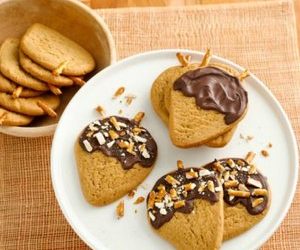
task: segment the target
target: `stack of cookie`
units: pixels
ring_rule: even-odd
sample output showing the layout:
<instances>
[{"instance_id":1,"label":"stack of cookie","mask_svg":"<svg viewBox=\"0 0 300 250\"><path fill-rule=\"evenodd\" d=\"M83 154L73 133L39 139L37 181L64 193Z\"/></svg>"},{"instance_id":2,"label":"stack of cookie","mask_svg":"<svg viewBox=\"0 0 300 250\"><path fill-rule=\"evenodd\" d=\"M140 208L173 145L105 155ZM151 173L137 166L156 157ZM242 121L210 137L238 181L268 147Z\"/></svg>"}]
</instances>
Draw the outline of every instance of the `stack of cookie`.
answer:
<instances>
[{"instance_id":1,"label":"stack of cookie","mask_svg":"<svg viewBox=\"0 0 300 250\"><path fill-rule=\"evenodd\" d=\"M262 220L267 213L270 205L271 195L266 179L249 160L234 158L229 158L214 161L200 168L184 168L182 163L178 165L178 170L174 171L163 176L158 180L149 194L147 200L148 217L149 221L156 233L160 235L174 245L178 249L219 249L222 242L237 236L249 229Z\"/></svg>"},{"instance_id":2,"label":"stack of cookie","mask_svg":"<svg viewBox=\"0 0 300 250\"><path fill-rule=\"evenodd\" d=\"M169 128L170 136L172 141L175 146L186 148L195 146L206 145L212 147L223 147L230 141L238 124L246 114L248 101L247 92L242 88L241 81L249 75L247 70L241 74L235 70L225 65L217 63L210 63L211 54L209 49L204 56L201 63L189 64L190 56L177 53L177 57L182 65L169 68L159 75L152 85L151 94L151 99L154 110Z\"/></svg>"},{"instance_id":3,"label":"stack of cookie","mask_svg":"<svg viewBox=\"0 0 300 250\"><path fill-rule=\"evenodd\" d=\"M2 44L0 50L0 125L15 126L21 126L28 125L37 116L48 115L55 118L57 115L55 111L60 106L60 99L59 97L62 93L62 87L67 87L84 84L84 76L95 68L95 62L91 54L79 45L73 41L54 30L42 24L37 23L30 26L21 39L13 38L7 38Z\"/></svg>"}]
</instances>

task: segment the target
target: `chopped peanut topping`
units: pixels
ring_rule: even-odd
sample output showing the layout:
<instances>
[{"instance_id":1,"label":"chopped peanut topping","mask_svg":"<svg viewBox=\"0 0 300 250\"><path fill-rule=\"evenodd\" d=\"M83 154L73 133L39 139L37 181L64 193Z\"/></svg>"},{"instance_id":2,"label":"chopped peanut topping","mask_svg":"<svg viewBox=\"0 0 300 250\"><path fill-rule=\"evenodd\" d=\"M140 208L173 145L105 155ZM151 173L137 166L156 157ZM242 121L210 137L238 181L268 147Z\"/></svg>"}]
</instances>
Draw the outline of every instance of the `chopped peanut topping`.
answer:
<instances>
[{"instance_id":1,"label":"chopped peanut topping","mask_svg":"<svg viewBox=\"0 0 300 250\"><path fill-rule=\"evenodd\" d=\"M136 152L133 151L134 145L134 143L132 142L130 142L128 147L126 151L133 155L136 155Z\"/></svg>"},{"instance_id":2,"label":"chopped peanut topping","mask_svg":"<svg viewBox=\"0 0 300 250\"><path fill-rule=\"evenodd\" d=\"M215 191L215 186L213 181L209 180L207 183L208 190L214 193Z\"/></svg>"},{"instance_id":3,"label":"chopped peanut topping","mask_svg":"<svg viewBox=\"0 0 300 250\"><path fill-rule=\"evenodd\" d=\"M189 184L185 184L184 187L185 191L189 191L194 189L196 186L196 184L194 183L187 183Z\"/></svg>"},{"instance_id":4,"label":"chopped peanut topping","mask_svg":"<svg viewBox=\"0 0 300 250\"><path fill-rule=\"evenodd\" d=\"M170 195L173 201L174 200L178 199L177 193L175 189L171 188L173 189L170 189Z\"/></svg>"},{"instance_id":5,"label":"chopped peanut topping","mask_svg":"<svg viewBox=\"0 0 300 250\"><path fill-rule=\"evenodd\" d=\"M186 172L186 177L187 179L191 179L198 178L198 172L193 171L193 169L192 169L188 172Z\"/></svg>"}]
</instances>

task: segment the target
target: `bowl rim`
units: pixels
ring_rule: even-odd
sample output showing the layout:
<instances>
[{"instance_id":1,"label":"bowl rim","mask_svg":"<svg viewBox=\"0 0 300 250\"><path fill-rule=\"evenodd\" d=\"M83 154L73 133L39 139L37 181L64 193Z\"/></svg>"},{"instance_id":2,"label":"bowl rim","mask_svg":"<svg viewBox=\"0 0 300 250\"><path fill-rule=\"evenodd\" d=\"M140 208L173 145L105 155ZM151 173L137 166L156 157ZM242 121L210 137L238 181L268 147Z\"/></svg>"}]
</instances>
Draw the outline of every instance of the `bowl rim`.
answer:
<instances>
[{"instance_id":1,"label":"bowl rim","mask_svg":"<svg viewBox=\"0 0 300 250\"><path fill-rule=\"evenodd\" d=\"M8 126L0 126L0 132L5 134L20 137L34 137L49 136L54 134L58 121L57 123L49 125L44 126L32 127ZM108 66L116 62L117 58L116 48L114 39L110 30L103 18L92 9L80 1L76 0L62 0L68 2L78 7L88 13L101 27L106 36L108 44L109 51L110 57ZM9 2L16 2L21 0L0 0L0 5Z\"/></svg>"}]
</instances>

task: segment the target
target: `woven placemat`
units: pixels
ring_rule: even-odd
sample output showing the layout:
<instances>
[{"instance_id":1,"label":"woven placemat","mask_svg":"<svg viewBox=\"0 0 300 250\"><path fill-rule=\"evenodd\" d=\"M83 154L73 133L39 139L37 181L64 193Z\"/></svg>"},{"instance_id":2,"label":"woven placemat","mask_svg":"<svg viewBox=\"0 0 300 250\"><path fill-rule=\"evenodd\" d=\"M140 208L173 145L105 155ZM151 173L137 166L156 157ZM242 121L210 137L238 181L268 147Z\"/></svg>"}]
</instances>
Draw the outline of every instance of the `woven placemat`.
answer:
<instances>
[{"instance_id":1,"label":"woven placemat","mask_svg":"<svg viewBox=\"0 0 300 250\"><path fill-rule=\"evenodd\" d=\"M214 5L172 8L119 9L98 11L106 20L113 33L120 58L136 53L152 49L169 48L186 48L200 50L211 47L214 53L227 58L249 69L265 82L280 101L290 117L294 128L299 138L300 134L300 84L299 63L294 12L291 0L274 2L226 5ZM49 155L52 137L29 139L0 135L0 249L84 249L88 247L78 238L67 223L59 209L52 190L50 176ZM299 188L292 207L280 228L264 246L263 249L300 249L300 194Z\"/></svg>"}]
</instances>

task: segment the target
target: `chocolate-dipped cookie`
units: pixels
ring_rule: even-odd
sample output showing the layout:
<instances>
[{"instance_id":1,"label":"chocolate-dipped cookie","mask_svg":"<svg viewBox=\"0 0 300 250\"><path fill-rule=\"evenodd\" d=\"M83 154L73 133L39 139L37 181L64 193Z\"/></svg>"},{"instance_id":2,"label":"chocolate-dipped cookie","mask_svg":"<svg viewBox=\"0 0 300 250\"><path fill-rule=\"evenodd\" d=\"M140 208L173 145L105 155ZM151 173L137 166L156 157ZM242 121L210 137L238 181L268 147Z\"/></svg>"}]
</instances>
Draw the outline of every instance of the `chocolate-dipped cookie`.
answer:
<instances>
[{"instance_id":1,"label":"chocolate-dipped cookie","mask_svg":"<svg viewBox=\"0 0 300 250\"><path fill-rule=\"evenodd\" d=\"M221 245L223 233L223 195L222 188L214 172L201 168L189 168L182 169L166 174L157 181L147 198L148 219L154 231L170 242L178 249L218 249Z\"/></svg>"},{"instance_id":2,"label":"chocolate-dipped cookie","mask_svg":"<svg viewBox=\"0 0 300 250\"><path fill-rule=\"evenodd\" d=\"M113 116L92 122L84 129L75 145L75 153L79 175L84 196L89 203L101 206L112 202L120 198L139 185L151 171L157 156L157 146L155 141L147 129L140 126L138 117L142 117L138 115L133 120L123 117Z\"/></svg>"},{"instance_id":3,"label":"chocolate-dipped cookie","mask_svg":"<svg viewBox=\"0 0 300 250\"><path fill-rule=\"evenodd\" d=\"M226 159L216 160L203 167L216 173L222 184L224 195L224 232L223 239L226 240L234 237L246 231L262 220L267 213L271 202L271 193L266 179L257 169L254 165L247 162L246 160L238 158L230 158Z\"/></svg>"},{"instance_id":4,"label":"chocolate-dipped cookie","mask_svg":"<svg viewBox=\"0 0 300 250\"><path fill-rule=\"evenodd\" d=\"M174 145L184 148L198 146L204 144L213 139L229 131L237 125L242 119L247 111L248 99L247 93L240 82L247 76L246 71L240 75L236 75L234 70L230 70L219 67L216 65L209 65L209 52L204 56L204 62L197 68L186 72L180 76L171 84L169 100L169 106L166 100L167 96L165 96L165 102L169 109L169 129L171 139Z\"/></svg>"}]
</instances>

